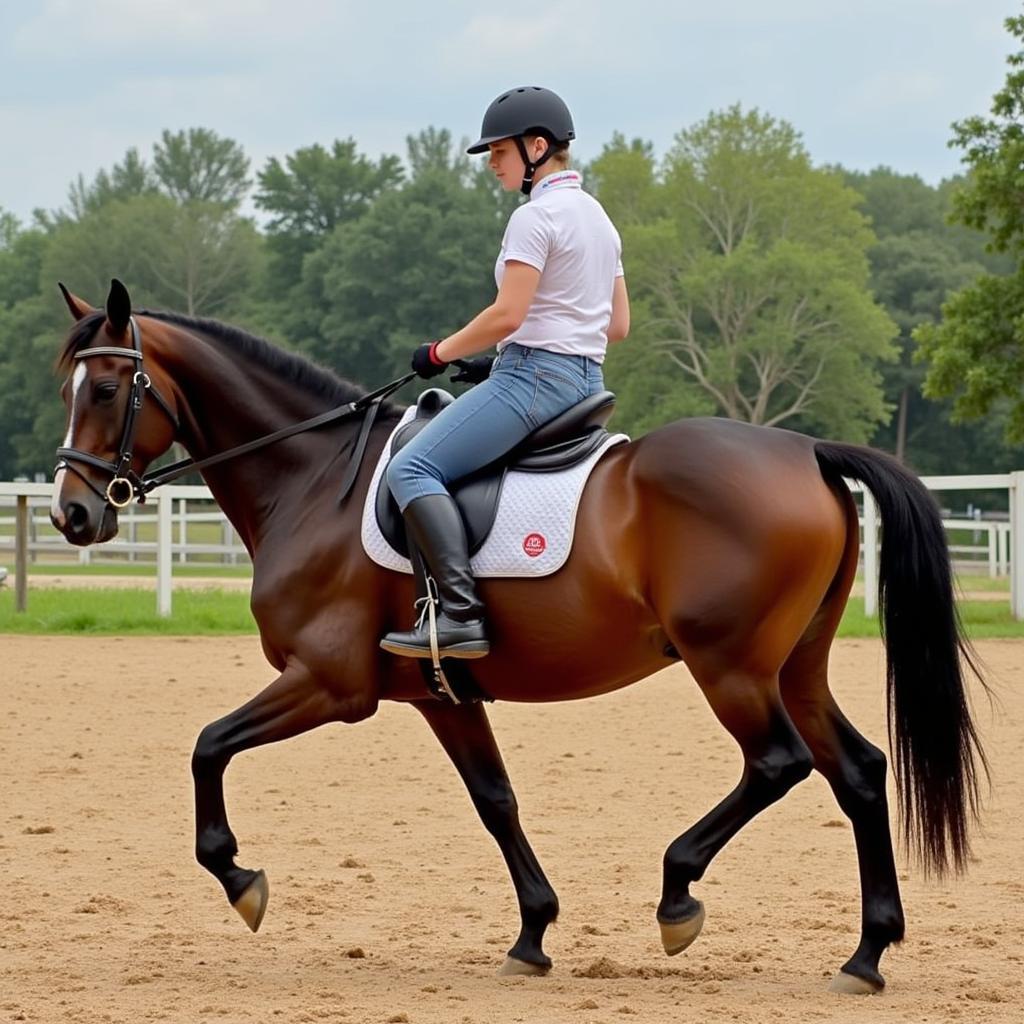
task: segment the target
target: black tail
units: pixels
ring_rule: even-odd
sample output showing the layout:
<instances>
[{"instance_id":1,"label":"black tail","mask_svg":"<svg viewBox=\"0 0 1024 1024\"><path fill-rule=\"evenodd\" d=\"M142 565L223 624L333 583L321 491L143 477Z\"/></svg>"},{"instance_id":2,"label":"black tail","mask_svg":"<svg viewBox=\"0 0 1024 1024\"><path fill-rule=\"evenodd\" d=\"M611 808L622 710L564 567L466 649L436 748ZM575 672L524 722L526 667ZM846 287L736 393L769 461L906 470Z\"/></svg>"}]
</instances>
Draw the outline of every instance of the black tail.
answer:
<instances>
[{"instance_id":1,"label":"black tail","mask_svg":"<svg viewBox=\"0 0 1024 1024\"><path fill-rule=\"evenodd\" d=\"M988 771L965 693L963 666L982 679L969 643L965 637L955 604L949 553L938 507L920 480L891 457L870 448L829 442L816 442L815 451L821 470L831 481L842 475L865 483L879 506L882 524L879 589L879 610L887 656L887 698L889 727L905 840L919 855L925 867L942 874L949 868L963 870L969 852L968 825L979 809L979 776Z\"/></svg>"}]
</instances>

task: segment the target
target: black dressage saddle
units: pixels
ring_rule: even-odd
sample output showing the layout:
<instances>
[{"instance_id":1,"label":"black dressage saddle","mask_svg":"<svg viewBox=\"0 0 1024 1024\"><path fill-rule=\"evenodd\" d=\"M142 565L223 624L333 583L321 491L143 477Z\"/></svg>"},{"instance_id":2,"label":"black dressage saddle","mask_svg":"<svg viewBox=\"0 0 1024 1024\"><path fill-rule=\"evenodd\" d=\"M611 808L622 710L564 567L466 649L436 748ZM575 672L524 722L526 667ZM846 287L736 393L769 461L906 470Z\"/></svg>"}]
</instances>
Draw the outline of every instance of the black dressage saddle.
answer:
<instances>
[{"instance_id":1,"label":"black dressage saddle","mask_svg":"<svg viewBox=\"0 0 1024 1024\"><path fill-rule=\"evenodd\" d=\"M450 489L464 519L471 555L478 551L489 534L494 522L505 477L508 470L542 473L566 469L582 461L599 448L608 435L605 424L614 410L615 396L612 392L602 391L587 398L534 431L505 456L453 484ZM400 450L436 415L455 400L449 392L435 388L423 392L418 399L414 418L397 432L391 442L391 456ZM387 485L386 477L382 474L376 497L376 518L382 534L396 551L407 557L409 552L402 516Z\"/></svg>"}]
</instances>

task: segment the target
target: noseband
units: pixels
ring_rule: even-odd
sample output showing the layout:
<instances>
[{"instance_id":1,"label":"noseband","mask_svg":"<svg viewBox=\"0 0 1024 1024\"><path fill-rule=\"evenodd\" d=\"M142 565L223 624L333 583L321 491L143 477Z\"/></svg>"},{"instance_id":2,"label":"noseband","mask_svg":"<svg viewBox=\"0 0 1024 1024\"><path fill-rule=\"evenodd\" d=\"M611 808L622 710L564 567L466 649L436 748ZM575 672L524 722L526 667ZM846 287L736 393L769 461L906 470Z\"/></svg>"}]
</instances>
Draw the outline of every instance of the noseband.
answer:
<instances>
[{"instance_id":1,"label":"noseband","mask_svg":"<svg viewBox=\"0 0 1024 1024\"><path fill-rule=\"evenodd\" d=\"M64 468L74 473L81 479L102 499L115 508L125 508L136 497L143 503L147 489L144 482L131 468L134 457L133 450L138 421L146 392L150 393L171 422L177 435L180 427L178 419L170 405L153 385L143 366L143 355L138 327L134 317L129 317L132 347L102 346L82 350L73 356L76 361L99 356L110 356L133 359L137 365L133 377L117 461L110 461L80 449L60 447L56 452L58 460L54 473ZM92 466L110 474L111 478L105 490L101 491L84 473L75 466L76 462Z\"/></svg>"}]
</instances>

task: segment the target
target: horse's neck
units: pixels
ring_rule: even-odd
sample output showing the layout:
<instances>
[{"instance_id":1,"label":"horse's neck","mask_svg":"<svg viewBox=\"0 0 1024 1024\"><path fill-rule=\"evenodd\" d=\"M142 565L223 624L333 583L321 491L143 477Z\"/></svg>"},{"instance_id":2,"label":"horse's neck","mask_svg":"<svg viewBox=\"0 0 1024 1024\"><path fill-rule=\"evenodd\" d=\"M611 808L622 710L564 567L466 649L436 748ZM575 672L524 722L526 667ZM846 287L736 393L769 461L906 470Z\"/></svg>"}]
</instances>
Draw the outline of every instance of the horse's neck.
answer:
<instances>
[{"instance_id":1,"label":"horse's neck","mask_svg":"<svg viewBox=\"0 0 1024 1024\"><path fill-rule=\"evenodd\" d=\"M295 383L284 382L265 366L246 364L240 357L233 363L230 352L211 341L199 358L186 358L174 376L183 402L181 443L196 462L317 415L341 403L310 393ZM235 459L230 459L202 472L212 494L252 553L275 516L287 516L303 494L306 501L318 488L319 480L358 427L358 418L328 430L310 431Z\"/></svg>"}]
</instances>

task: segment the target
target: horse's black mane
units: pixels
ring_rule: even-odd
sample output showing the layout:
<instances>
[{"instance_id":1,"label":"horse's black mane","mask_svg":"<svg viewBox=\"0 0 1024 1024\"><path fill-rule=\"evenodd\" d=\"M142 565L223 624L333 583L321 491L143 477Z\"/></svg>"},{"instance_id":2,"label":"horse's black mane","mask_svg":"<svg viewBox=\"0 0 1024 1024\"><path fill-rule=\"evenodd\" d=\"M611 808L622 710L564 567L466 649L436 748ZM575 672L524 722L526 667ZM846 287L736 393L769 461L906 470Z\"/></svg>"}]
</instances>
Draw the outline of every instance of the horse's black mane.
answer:
<instances>
[{"instance_id":1,"label":"horse's black mane","mask_svg":"<svg viewBox=\"0 0 1024 1024\"><path fill-rule=\"evenodd\" d=\"M280 348L239 328L212 319L196 318L169 311L137 310L139 315L170 323L201 334L231 348L243 362L254 362L266 368L284 380L295 383L313 393L339 405L352 401L364 394L360 388L336 375L333 371L316 364L304 356ZM73 326L58 359L58 367L68 369L75 354L91 343L107 315L102 310L87 315ZM397 407L383 402L382 412L396 411Z\"/></svg>"}]
</instances>

